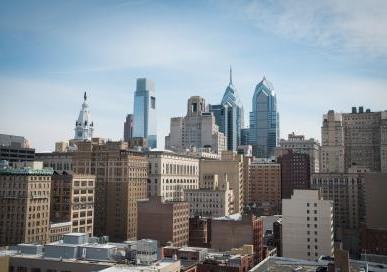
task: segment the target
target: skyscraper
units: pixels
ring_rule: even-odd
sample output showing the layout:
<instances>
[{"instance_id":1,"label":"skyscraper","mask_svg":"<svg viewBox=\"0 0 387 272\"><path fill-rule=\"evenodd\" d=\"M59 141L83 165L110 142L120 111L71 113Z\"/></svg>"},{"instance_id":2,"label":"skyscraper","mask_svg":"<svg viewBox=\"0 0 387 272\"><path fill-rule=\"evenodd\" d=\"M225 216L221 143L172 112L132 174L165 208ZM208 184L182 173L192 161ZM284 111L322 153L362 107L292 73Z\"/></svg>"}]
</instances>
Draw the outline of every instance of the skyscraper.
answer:
<instances>
[{"instance_id":1,"label":"skyscraper","mask_svg":"<svg viewBox=\"0 0 387 272\"><path fill-rule=\"evenodd\" d=\"M133 114L128 114L124 123L124 141L128 141L132 139L133 135Z\"/></svg>"},{"instance_id":2,"label":"skyscraper","mask_svg":"<svg viewBox=\"0 0 387 272\"><path fill-rule=\"evenodd\" d=\"M277 98L272 84L264 76L262 81L257 84L252 101L252 112L250 112L250 128L249 139L250 143L253 147L253 155L262 158L267 158L274 155L275 148L278 144L279 140L279 115L277 111Z\"/></svg>"},{"instance_id":3,"label":"skyscraper","mask_svg":"<svg viewBox=\"0 0 387 272\"><path fill-rule=\"evenodd\" d=\"M239 98L237 91L232 82L232 70L230 66L230 80L223 97L220 105L209 105L209 111L213 113L215 117L216 123L219 127L219 131L223 133L227 139L227 149L230 150L236 151L239 144L241 144L241 129L244 125L244 114L243 107Z\"/></svg>"},{"instance_id":4,"label":"skyscraper","mask_svg":"<svg viewBox=\"0 0 387 272\"><path fill-rule=\"evenodd\" d=\"M148 79L144 78L138 78L137 81L135 94L134 99L134 118L133 137L137 137L146 138L148 142L148 146L151 148L157 148L157 137L156 106L156 100L155 93L154 82Z\"/></svg>"},{"instance_id":5,"label":"skyscraper","mask_svg":"<svg viewBox=\"0 0 387 272\"><path fill-rule=\"evenodd\" d=\"M77 140L90 140L92 137L94 129L87 103L86 104L87 96L86 91L84 94L84 102L82 103L82 107L79 114L78 119L76 122L74 139Z\"/></svg>"}]
</instances>

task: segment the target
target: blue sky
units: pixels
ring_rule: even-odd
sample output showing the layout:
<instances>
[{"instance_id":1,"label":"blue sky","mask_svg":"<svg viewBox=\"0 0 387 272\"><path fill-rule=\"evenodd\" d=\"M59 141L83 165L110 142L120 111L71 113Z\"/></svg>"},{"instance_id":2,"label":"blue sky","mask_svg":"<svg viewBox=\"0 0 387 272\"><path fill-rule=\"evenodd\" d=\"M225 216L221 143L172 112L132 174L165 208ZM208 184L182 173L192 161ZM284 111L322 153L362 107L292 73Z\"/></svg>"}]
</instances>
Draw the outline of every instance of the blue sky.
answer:
<instances>
[{"instance_id":1,"label":"blue sky","mask_svg":"<svg viewBox=\"0 0 387 272\"><path fill-rule=\"evenodd\" d=\"M0 1L0 133L26 136L38 151L53 150L54 142L73 138L74 126L82 101L84 91L88 91L89 103L95 126L95 136L117 140L122 138L124 117L133 110L133 95L136 77L147 77L155 81L158 104L158 125L159 143L164 144L164 137L169 131L169 117L185 115L187 99L192 95L202 95L208 103L219 103L228 82L229 65L233 66L233 83L237 88L244 106L247 121L255 85L265 76L274 84L278 98L282 138L293 131L320 139L321 115L331 109L348 112L353 105L362 105L373 110L387 110L387 2L382 0L358 1L310 1L304 0L266 1L136 1Z\"/></svg>"}]
</instances>

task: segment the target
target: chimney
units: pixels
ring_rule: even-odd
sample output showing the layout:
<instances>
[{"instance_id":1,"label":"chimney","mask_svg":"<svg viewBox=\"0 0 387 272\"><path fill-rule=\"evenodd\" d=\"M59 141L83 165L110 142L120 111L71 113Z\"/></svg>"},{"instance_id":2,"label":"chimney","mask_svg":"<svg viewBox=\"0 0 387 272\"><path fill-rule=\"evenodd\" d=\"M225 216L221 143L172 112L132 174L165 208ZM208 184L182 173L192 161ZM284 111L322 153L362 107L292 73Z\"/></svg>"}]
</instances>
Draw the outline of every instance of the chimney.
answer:
<instances>
[{"instance_id":1,"label":"chimney","mask_svg":"<svg viewBox=\"0 0 387 272\"><path fill-rule=\"evenodd\" d=\"M363 113L364 111L364 110L363 106L360 106L359 109L359 113Z\"/></svg>"},{"instance_id":2,"label":"chimney","mask_svg":"<svg viewBox=\"0 0 387 272\"><path fill-rule=\"evenodd\" d=\"M356 107L352 107L352 112L353 114L357 113L357 108Z\"/></svg>"}]
</instances>

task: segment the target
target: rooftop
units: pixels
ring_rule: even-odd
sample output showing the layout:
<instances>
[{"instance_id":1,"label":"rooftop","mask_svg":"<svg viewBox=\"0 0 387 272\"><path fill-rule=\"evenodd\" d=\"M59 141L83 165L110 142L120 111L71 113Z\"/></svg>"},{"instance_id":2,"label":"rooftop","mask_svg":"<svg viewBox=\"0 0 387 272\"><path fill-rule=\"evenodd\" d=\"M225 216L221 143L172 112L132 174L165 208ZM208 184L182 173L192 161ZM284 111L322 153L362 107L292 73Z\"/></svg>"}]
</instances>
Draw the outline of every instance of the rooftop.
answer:
<instances>
[{"instance_id":1,"label":"rooftop","mask_svg":"<svg viewBox=\"0 0 387 272\"><path fill-rule=\"evenodd\" d=\"M227 215L223 217L214 218L214 220L218 220L233 221L238 221L242 220L242 215L239 213L234 213L236 214Z\"/></svg>"}]
</instances>

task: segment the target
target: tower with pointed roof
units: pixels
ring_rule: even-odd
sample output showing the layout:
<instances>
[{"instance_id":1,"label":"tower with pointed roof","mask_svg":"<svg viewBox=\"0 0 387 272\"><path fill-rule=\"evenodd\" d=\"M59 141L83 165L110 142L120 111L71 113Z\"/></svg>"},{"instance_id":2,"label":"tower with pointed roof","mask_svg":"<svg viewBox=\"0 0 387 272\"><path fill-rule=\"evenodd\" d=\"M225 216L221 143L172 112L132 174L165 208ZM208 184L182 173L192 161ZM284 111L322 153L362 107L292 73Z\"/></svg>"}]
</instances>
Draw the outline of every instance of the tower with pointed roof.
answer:
<instances>
[{"instance_id":1,"label":"tower with pointed roof","mask_svg":"<svg viewBox=\"0 0 387 272\"><path fill-rule=\"evenodd\" d=\"M244 126L244 117L243 107L238 95L237 91L233 84L232 79L232 67L230 67L229 78L229 82L228 86L227 86L220 104L218 105L209 105L209 110L213 113L215 117L216 123L219 127L219 130L224 133L227 139L227 149L230 150L236 151L238 146L241 142L241 130Z\"/></svg>"},{"instance_id":2,"label":"tower with pointed roof","mask_svg":"<svg viewBox=\"0 0 387 272\"><path fill-rule=\"evenodd\" d=\"M272 83L267 80L265 76L256 86L252 101L252 112L250 112L250 119L249 142L253 147L253 155L260 158L269 158L273 156L275 149L279 142L279 114L277 110L277 98Z\"/></svg>"},{"instance_id":3,"label":"tower with pointed roof","mask_svg":"<svg viewBox=\"0 0 387 272\"><path fill-rule=\"evenodd\" d=\"M91 122L91 117L87 102L87 95L85 91L84 93L84 101L83 101L81 110L80 110L78 118L75 125L75 134L74 139L77 140L91 140L91 139L93 135L94 128L92 120Z\"/></svg>"}]
</instances>

